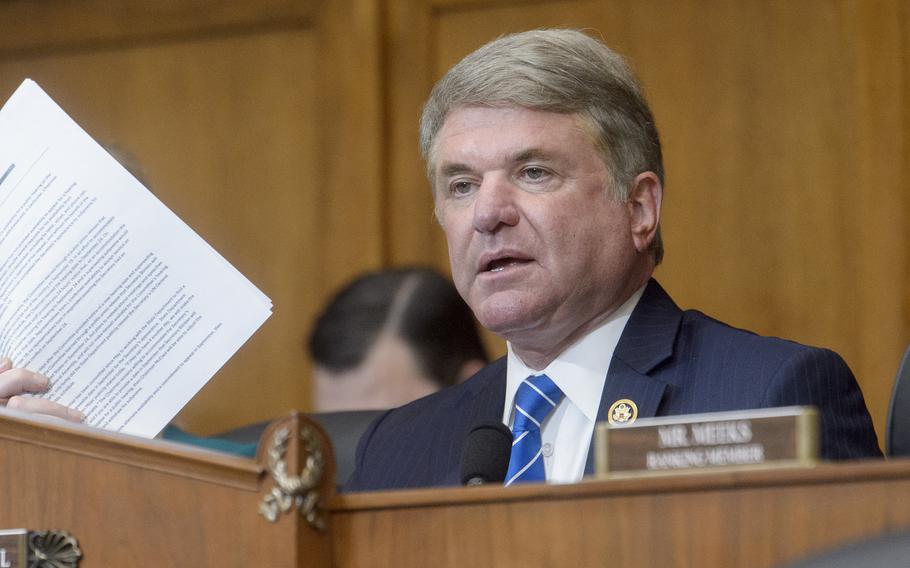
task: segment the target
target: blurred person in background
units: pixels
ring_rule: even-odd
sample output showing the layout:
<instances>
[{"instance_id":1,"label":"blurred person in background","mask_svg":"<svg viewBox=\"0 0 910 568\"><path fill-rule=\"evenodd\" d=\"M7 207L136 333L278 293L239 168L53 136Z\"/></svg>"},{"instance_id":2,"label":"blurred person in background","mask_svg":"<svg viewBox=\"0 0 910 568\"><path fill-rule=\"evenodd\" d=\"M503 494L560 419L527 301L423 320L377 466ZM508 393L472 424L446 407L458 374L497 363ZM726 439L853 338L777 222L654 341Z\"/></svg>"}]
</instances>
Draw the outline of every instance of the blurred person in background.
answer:
<instances>
[{"instance_id":1,"label":"blurred person in background","mask_svg":"<svg viewBox=\"0 0 910 568\"><path fill-rule=\"evenodd\" d=\"M369 272L357 277L338 291L317 318L307 343L308 351L314 363L313 375L316 412L389 408L396 407L462 381L484 366L488 359L471 312L450 281L430 268L410 267Z\"/></svg>"}]
</instances>

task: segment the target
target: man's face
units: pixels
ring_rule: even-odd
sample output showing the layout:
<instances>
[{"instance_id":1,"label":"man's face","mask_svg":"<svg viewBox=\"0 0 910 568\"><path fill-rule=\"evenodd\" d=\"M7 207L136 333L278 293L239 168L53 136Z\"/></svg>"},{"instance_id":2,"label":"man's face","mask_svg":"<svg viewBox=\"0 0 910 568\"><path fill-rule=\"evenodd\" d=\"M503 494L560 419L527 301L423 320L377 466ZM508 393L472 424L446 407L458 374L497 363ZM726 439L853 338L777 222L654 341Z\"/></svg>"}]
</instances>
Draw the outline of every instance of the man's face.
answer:
<instances>
[{"instance_id":1,"label":"man's face","mask_svg":"<svg viewBox=\"0 0 910 568\"><path fill-rule=\"evenodd\" d=\"M610 174L596 148L590 130L579 116L516 108L461 107L450 113L438 135L435 148L434 189L438 216L447 238L454 283L483 326L513 342L515 346L543 351L574 337L578 330L592 329L648 279L643 270L642 244L633 237L637 216L635 204L617 202L610 188Z\"/></svg>"}]
</instances>

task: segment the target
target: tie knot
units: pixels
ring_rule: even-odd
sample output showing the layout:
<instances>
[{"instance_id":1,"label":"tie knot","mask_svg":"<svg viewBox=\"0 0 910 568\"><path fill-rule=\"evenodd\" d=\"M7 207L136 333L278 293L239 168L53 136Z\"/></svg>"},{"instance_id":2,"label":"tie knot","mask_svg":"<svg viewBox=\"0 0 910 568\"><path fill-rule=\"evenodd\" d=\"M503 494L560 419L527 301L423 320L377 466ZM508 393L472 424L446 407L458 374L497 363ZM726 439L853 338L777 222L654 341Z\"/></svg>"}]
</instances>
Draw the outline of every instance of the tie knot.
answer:
<instances>
[{"instance_id":1,"label":"tie knot","mask_svg":"<svg viewBox=\"0 0 910 568\"><path fill-rule=\"evenodd\" d=\"M515 412L513 424L513 432L518 432L540 428L542 423L564 396L564 394L554 382L546 375L542 374L529 377L522 382L517 391L515 399Z\"/></svg>"}]
</instances>

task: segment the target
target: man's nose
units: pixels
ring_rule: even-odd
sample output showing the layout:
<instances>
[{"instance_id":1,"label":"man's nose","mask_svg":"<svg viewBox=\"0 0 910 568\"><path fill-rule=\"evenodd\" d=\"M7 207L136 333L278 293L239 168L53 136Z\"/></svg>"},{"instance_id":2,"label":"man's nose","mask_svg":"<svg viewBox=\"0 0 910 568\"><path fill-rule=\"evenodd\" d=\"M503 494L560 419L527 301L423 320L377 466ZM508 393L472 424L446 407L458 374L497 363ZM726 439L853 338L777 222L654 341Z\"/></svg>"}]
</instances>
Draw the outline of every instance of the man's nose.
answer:
<instances>
[{"instance_id":1,"label":"man's nose","mask_svg":"<svg viewBox=\"0 0 910 568\"><path fill-rule=\"evenodd\" d=\"M517 224L519 219L519 213L515 199L519 190L508 180L498 176L486 176L477 192L474 204L474 225L476 230L482 232L492 232L503 226L513 226Z\"/></svg>"}]
</instances>

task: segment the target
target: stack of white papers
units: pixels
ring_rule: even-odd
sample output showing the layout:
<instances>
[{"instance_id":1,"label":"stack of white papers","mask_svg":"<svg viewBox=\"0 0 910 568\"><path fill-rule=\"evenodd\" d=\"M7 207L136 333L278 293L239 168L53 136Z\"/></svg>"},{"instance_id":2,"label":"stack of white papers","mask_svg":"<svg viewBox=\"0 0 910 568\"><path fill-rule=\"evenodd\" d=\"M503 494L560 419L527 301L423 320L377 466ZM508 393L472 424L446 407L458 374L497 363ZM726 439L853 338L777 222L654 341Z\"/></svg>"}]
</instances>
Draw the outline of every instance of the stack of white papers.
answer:
<instances>
[{"instance_id":1,"label":"stack of white papers","mask_svg":"<svg viewBox=\"0 0 910 568\"><path fill-rule=\"evenodd\" d=\"M85 413L88 425L148 437L155 436L271 314L271 301L164 205L86 133L31 80L26 80L0 110L0 356L9 356L15 364L50 376L52 387L42 396Z\"/></svg>"}]
</instances>

